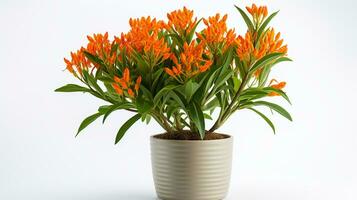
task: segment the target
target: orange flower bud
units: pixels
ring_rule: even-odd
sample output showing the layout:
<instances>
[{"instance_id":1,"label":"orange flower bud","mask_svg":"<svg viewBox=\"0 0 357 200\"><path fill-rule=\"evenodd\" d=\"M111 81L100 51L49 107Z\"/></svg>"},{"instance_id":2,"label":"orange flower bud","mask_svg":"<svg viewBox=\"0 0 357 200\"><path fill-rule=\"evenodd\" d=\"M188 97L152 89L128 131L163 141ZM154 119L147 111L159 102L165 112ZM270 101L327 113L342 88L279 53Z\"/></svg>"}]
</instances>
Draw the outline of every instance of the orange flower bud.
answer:
<instances>
[{"instance_id":1,"label":"orange flower bud","mask_svg":"<svg viewBox=\"0 0 357 200\"><path fill-rule=\"evenodd\" d=\"M141 80L142 82L142 78L143 77L139 76L136 81L135 88L136 91L138 91L140 86Z\"/></svg>"},{"instance_id":2,"label":"orange flower bud","mask_svg":"<svg viewBox=\"0 0 357 200\"><path fill-rule=\"evenodd\" d=\"M173 77L175 76L175 75L172 70L166 67L164 69L166 73Z\"/></svg>"},{"instance_id":3,"label":"orange flower bud","mask_svg":"<svg viewBox=\"0 0 357 200\"><path fill-rule=\"evenodd\" d=\"M285 87L286 83L287 82L280 82L276 84L271 85L272 82L277 82L274 78L272 81L271 79L270 85L269 83L270 87L281 90L282 89ZM275 92L271 92L267 95L270 96L279 96L279 94Z\"/></svg>"},{"instance_id":4,"label":"orange flower bud","mask_svg":"<svg viewBox=\"0 0 357 200\"><path fill-rule=\"evenodd\" d=\"M112 84L112 85L115 90L119 95L123 95L123 91L117 84L113 83Z\"/></svg>"},{"instance_id":5,"label":"orange flower bud","mask_svg":"<svg viewBox=\"0 0 357 200\"><path fill-rule=\"evenodd\" d=\"M123 74L123 80L127 83L129 83L130 79L130 73L128 68L125 68Z\"/></svg>"},{"instance_id":6,"label":"orange flower bud","mask_svg":"<svg viewBox=\"0 0 357 200\"><path fill-rule=\"evenodd\" d=\"M129 88L127 92L129 93L127 94L131 97L134 97L134 91L133 93L132 89Z\"/></svg>"},{"instance_id":7,"label":"orange flower bud","mask_svg":"<svg viewBox=\"0 0 357 200\"><path fill-rule=\"evenodd\" d=\"M121 81L120 78L119 78L116 76L114 76L114 80L117 84L118 83Z\"/></svg>"}]
</instances>

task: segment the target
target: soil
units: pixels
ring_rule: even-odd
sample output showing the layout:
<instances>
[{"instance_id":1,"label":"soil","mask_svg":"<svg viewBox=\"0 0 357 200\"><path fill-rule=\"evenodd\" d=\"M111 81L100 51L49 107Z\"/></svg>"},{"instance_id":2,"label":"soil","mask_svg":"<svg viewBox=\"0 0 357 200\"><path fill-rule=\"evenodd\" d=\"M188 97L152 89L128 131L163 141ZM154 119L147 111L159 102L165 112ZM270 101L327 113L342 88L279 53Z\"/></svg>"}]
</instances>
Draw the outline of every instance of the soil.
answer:
<instances>
[{"instance_id":1,"label":"soil","mask_svg":"<svg viewBox=\"0 0 357 200\"><path fill-rule=\"evenodd\" d=\"M201 140L200 135L197 133L185 130L185 131L169 133L168 132L161 134L155 136L155 138L173 140ZM211 132L206 132L205 136L203 140L211 140L224 139L230 136L222 134Z\"/></svg>"}]
</instances>

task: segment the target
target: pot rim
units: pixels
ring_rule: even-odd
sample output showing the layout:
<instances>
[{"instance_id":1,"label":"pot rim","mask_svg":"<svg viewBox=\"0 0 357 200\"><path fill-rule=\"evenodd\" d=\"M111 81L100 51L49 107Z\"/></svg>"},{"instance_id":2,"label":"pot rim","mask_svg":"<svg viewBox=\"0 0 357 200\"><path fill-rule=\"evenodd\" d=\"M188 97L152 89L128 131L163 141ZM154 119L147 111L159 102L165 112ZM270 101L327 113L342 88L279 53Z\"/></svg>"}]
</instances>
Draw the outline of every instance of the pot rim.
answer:
<instances>
[{"instance_id":1,"label":"pot rim","mask_svg":"<svg viewBox=\"0 0 357 200\"><path fill-rule=\"evenodd\" d=\"M223 142L229 140L233 140L233 136L229 135L230 134L226 134L218 133L224 136L226 137L222 139L203 140L185 140L169 139L157 138L156 136L163 134L164 133L158 133L160 134L155 134L150 136L151 141L152 140L163 141L169 142L186 143L204 143Z\"/></svg>"}]
</instances>

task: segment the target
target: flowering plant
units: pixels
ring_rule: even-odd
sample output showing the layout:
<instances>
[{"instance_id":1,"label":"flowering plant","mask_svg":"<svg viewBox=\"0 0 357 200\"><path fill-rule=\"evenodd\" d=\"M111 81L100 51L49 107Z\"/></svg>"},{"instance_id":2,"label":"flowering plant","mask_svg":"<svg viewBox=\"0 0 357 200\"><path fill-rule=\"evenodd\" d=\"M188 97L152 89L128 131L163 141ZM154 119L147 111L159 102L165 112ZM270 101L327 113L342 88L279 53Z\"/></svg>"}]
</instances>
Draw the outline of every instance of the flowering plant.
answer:
<instances>
[{"instance_id":1,"label":"flowering plant","mask_svg":"<svg viewBox=\"0 0 357 200\"><path fill-rule=\"evenodd\" d=\"M291 61L287 56L287 45L284 45L279 33L267 25L278 12L268 15L267 7L254 5L246 8L248 13L236 6L248 28L244 36L237 36L234 29L228 28L226 24L227 16L218 14L207 18L199 19L194 16L194 12L185 7L167 14L168 21L164 21L149 17L129 20L130 28L129 32L121 34L110 40L107 33L88 36L88 44L75 52L71 52L71 59L64 59L68 69L84 86L69 84L55 90L59 92L86 92L109 103L100 107L96 113L84 119L78 130L77 135L93 121L103 115L103 123L114 110L126 110L136 114L126 121L119 130L116 137L115 144L119 141L133 124L140 119L148 123L152 117L169 133L180 133L189 131L204 139L206 133L212 133L217 129L237 110L248 109L253 111L263 118L276 133L273 123L262 113L254 107L259 106L266 106L292 121L290 114L281 106L261 99L267 97L280 96L290 102L288 96L282 90L286 82L279 82L274 79L269 80L269 74L273 66L284 61ZM212 113L217 109L219 113L212 127L208 129L204 120L212 120ZM197 27L202 21L205 27L197 32Z\"/></svg>"}]
</instances>

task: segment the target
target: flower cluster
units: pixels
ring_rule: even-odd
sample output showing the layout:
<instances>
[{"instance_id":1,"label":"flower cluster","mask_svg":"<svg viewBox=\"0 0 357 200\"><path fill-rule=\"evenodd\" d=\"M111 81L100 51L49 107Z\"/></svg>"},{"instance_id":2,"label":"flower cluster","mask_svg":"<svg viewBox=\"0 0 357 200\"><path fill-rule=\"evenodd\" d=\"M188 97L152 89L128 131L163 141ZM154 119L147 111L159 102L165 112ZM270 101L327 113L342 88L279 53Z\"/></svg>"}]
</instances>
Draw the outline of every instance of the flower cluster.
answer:
<instances>
[{"instance_id":1,"label":"flower cluster","mask_svg":"<svg viewBox=\"0 0 357 200\"><path fill-rule=\"evenodd\" d=\"M165 70L169 75L174 77L179 75L183 75L186 77L191 77L199 73L205 72L212 64L212 60L207 60L202 57L205 55L207 56L204 51L204 44L202 43L197 44L193 42L189 43L191 44L184 43L183 50L183 52L179 55L180 61L174 54L170 57L173 62L175 66L171 69L167 67L166 66Z\"/></svg>"},{"instance_id":2,"label":"flower cluster","mask_svg":"<svg viewBox=\"0 0 357 200\"><path fill-rule=\"evenodd\" d=\"M123 74L122 78L120 78L116 76L114 76L114 81L116 82L112 83L112 85L115 90L119 95L123 96L125 95L131 98L134 98L136 94L138 94L139 89L140 85L142 79L141 76L138 76L135 82L131 80L129 68L125 68ZM135 94L134 92L135 90Z\"/></svg>"},{"instance_id":3,"label":"flower cluster","mask_svg":"<svg viewBox=\"0 0 357 200\"><path fill-rule=\"evenodd\" d=\"M248 63L248 65L252 62L263 57L264 56L271 53L281 53L286 54L287 52L287 45L283 45L283 39L280 39L280 32L275 35L275 31L272 27L271 29L267 30L264 36L260 38L260 40L256 42L256 44L254 47L254 39L249 31L245 34L245 37L239 36L238 37L236 41L237 47L236 52L240 59Z\"/></svg>"},{"instance_id":4,"label":"flower cluster","mask_svg":"<svg viewBox=\"0 0 357 200\"><path fill-rule=\"evenodd\" d=\"M125 36L122 41L125 45L129 53L129 54L133 51L144 54L145 60L150 60L149 64L153 66L161 60L159 59L167 59L170 55L170 49L164 39L160 34L163 31L165 24L163 21L157 21L155 18L151 20L151 17L143 17L139 19L130 19L129 22L131 29Z\"/></svg>"},{"instance_id":5,"label":"flower cluster","mask_svg":"<svg viewBox=\"0 0 357 200\"><path fill-rule=\"evenodd\" d=\"M266 6L259 6L259 7L254 4L253 3L251 7L249 7L247 6L246 8L248 12L252 15L254 21L258 26L268 15L268 10Z\"/></svg>"},{"instance_id":6,"label":"flower cluster","mask_svg":"<svg viewBox=\"0 0 357 200\"><path fill-rule=\"evenodd\" d=\"M221 47L224 52L229 46L233 44L236 38L236 35L233 28L228 30L226 22L227 18L227 15L225 15L221 18L220 14L216 14L215 16L212 16L207 19L203 19L203 21L206 26L206 28L201 32L203 33L196 33L197 37L203 42L210 47L211 51L216 52L219 48L220 50Z\"/></svg>"},{"instance_id":7,"label":"flower cluster","mask_svg":"<svg viewBox=\"0 0 357 200\"><path fill-rule=\"evenodd\" d=\"M178 10L172 11L173 12L167 14L168 22L166 26L166 29L170 32L171 32L175 31L181 35L186 36L193 30L197 23L197 17L193 19L194 14L193 10L188 10L185 6L182 10Z\"/></svg>"},{"instance_id":8,"label":"flower cluster","mask_svg":"<svg viewBox=\"0 0 357 200\"><path fill-rule=\"evenodd\" d=\"M149 17L143 17L129 20L130 30L126 33L121 33L120 36L114 36L114 40L110 42L107 32L103 34L94 34L91 36L87 36L88 42L87 47L82 47L75 52L71 52L71 59L64 58L67 70L79 78L83 76L82 71L94 70L100 68L100 64L87 57L87 53L94 56L104 64L108 68L112 67L113 72L107 72L112 75L113 82L112 86L118 94L133 97L138 94L141 81L142 74L138 74L136 69L144 64L151 69L158 66L163 67L166 74L181 82L198 74L203 73L210 69L217 57L218 53L223 53L231 47L234 47L236 55L246 66L250 66L256 61L269 54L277 52L287 54L287 46L280 37L280 32L276 34L274 29L270 28L263 32L261 36L257 38L257 32L250 30L243 36L237 36L234 29L229 29L226 24L227 20L227 15L222 16L219 14L202 19L205 27L202 31L195 31L196 26L199 22L193 11L183 7L182 9L173 11L167 14L168 22ZM245 7L251 15L257 29L260 23L268 16L267 6L257 6L254 4L250 7ZM174 46L172 40L168 39L168 35L176 34L183 39L182 47ZM188 35L194 33L197 37L191 41L191 39L187 39ZM253 74L257 77L261 72L261 68ZM114 68L119 68L118 73Z\"/></svg>"}]
</instances>

